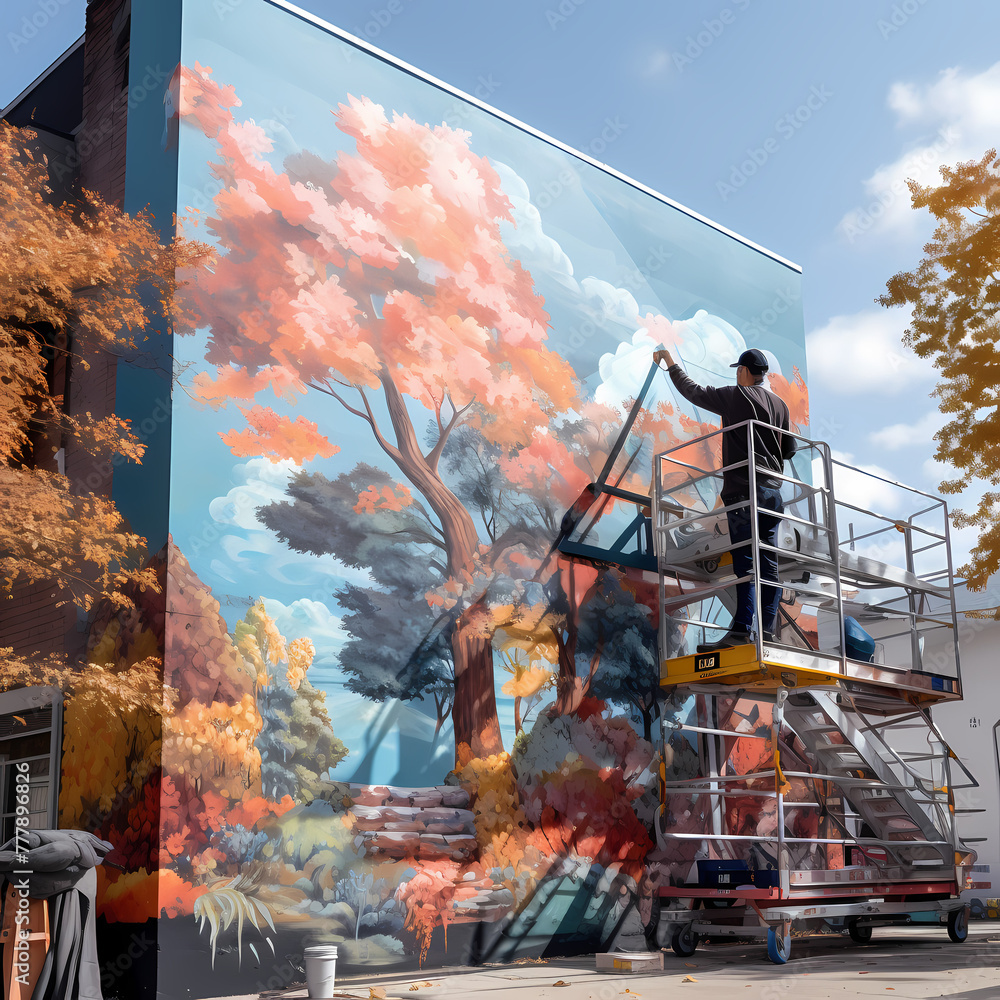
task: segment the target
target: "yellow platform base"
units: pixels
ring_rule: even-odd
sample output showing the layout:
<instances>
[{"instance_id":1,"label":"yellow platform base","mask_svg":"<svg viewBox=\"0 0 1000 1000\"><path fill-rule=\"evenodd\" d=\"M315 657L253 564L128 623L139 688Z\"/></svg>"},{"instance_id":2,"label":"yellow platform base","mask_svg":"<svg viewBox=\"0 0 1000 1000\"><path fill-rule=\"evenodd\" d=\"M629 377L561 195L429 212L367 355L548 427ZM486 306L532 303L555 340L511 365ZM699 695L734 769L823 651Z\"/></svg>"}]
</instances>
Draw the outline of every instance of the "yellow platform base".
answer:
<instances>
[{"instance_id":1,"label":"yellow platform base","mask_svg":"<svg viewBox=\"0 0 1000 1000\"><path fill-rule=\"evenodd\" d=\"M920 704L961 699L960 689L954 679L896 668L886 665L847 660L845 669L838 658L813 651L772 646L762 647L760 659L755 645L745 645L702 654L694 654L661 661L661 686L718 685L771 691L779 687L832 686L848 679L881 689L886 693Z\"/></svg>"}]
</instances>

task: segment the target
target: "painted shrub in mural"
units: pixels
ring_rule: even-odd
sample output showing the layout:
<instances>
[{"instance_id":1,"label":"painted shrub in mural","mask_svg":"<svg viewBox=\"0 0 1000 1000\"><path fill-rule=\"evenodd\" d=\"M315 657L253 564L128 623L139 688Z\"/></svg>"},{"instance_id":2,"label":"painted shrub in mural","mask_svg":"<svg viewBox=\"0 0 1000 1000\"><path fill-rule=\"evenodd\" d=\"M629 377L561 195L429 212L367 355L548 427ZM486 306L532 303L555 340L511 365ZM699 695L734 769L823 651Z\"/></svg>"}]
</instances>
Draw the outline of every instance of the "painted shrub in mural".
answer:
<instances>
[{"instance_id":1,"label":"painted shrub in mural","mask_svg":"<svg viewBox=\"0 0 1000 1000\"><path fill-rule=\"evenodd\" d=\"M659 677L656 649L656 589L650 575L615 561L568 558L559 548L596 500L589 489L607 462L656 345L688 349L714 339L729 351L743 342L730 325L699 308L679 322L597 278L563 282L582 301L615 292L627 306L619 347L601 356L599 381L575 368L536 274L520 256L538 215L514 171L478 152L474 131L428 124L345 89L311 144L299 146L255 118L230 80L193 60L174 75L181 150L212 151L193 173L210 202L182 208L182 227L215 247L211 264L185 274L177 352L193 415L174 435L192 442L201 412L236 464L197 470L217 494L209 507L215 524L238 526L244 536L184 528L170 555L167 608L159 910L199 924L212 945L265 960L283 931L343 944L342 959L360 962L427 954L436 928L497 918L543 901L553 885L571 884L580 901L569 923L590 940L608 934L637 885L653 843ZM601 516L645 523L652 452L703 433L714 425L660 394L644 408L612 470L614 484L635 496L601 501ZM396 786L378 756L380 740L398 737L400 757L425 754L423 787ZM246 557L250 538L273 555L273 589ZM805 422L804 384L797 375L774 383ZM331 567L332 586L294 584L313 565ZM197 482L196 474L176 465L176 496ZM535 234L549 259L566 271L561 250ZM241 574L249 569L261 587L246 596Z\"/></svg>"}]
</instances>

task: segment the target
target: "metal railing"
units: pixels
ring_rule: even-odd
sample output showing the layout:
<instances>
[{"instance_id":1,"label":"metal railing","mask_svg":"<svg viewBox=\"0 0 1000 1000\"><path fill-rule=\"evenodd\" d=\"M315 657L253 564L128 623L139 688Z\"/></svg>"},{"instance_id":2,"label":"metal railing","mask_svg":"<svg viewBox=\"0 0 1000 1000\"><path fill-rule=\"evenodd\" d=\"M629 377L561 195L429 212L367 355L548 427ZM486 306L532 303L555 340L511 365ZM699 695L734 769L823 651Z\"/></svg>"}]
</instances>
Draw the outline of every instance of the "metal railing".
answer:
<instances>
[{"instance_id":1,"label":"metal railing","mask_svg":"<svg viewBox=\"0 0 1000 1000\"><path fill-rule=\"evenodd\" d=\"M755 436L770 425L752 419L689 439L653 457L653 543L659 574L661 660L685 654L691 632L704 638L724 629L722 605L732 606L734 587L753 583L754 642L759 660L770 643L761 627L764 589L774 585L783 591L779 614L790 633L805 610L816 616L816 642L807 644L801 624L793 646L838 664L841 674L850 674L845 602L878 624L873 630L891 662L885 667L923 672L923 637L932 630L947 629L951 632L954 667L945 674L960 682L956 610L947 505L939 498L834 459L828 444L788 431L780 432L797 443L790 473L762 467L754 447ZM722 466L723 435L744 435L748 458ZM751 534L747 541L732 543L727 536L731 513L746 510ZM759 503L762 483L781 485L783 511L772 511ZM750 570L738 579L725 569L729 557L740 550L750 549ZM911 512L899 517L873 508L855 494L865 491L879 495L880 507L905 507ZM777 525L774 545L761 539L762 517ZM777 579L762 576L762 555L778 561ZM734 496L733 480L746 485ZM838 496L835 486L842 482L846 489Z\"/></svg>"}]
</instances>

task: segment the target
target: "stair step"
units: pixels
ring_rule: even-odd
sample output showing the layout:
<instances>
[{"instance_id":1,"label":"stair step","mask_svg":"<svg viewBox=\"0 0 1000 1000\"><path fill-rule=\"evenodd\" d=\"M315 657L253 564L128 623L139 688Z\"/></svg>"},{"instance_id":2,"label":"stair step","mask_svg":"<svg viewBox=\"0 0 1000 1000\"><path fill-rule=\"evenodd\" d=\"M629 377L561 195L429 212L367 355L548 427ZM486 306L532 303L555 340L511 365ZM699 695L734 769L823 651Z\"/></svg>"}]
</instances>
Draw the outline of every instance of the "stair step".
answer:
<instances>
[{"instance_id":1,"label":"stair step","mask_svg":"<svg viewBox=\"0 0 1000 1000\"><path fill-rule=\"evenodd\" d=\"M849 758L860 762L865 763L864 759L856 749L852 747L843 745L828 745L815 748L815 752L826 755L843 758Z\"/></svg>"}]
</instances>

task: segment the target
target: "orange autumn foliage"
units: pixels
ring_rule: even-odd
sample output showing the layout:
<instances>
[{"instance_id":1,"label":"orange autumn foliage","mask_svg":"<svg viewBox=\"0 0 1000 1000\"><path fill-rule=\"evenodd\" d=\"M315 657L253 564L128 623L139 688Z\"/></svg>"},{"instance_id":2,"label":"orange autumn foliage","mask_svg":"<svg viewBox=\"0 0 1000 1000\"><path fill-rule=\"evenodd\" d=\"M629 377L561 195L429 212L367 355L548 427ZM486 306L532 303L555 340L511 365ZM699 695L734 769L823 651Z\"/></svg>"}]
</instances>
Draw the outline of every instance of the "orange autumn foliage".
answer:
<instances>
[{"instance_id":1,"label":"orange autumn foliage","mask_svg":"<svg viewBox=\"0 0 1000 1000\"><path fill-rule=\"evenodd\" d=\"M188 882L171 869L163 867L158 873L158 891L157 904L160 913L165 916L186 916L193 913L195 900L209 890L209 885L197 885Z\"/></svg>"},{"instance_id":2,"label":"orange autumn foliage","mask_svg":"<svg viewBox=\"0 0 1000 1000\"><path fill-rule=\"evenodd\" d=\"M809 425L809 411L808 390L800 371L795 366L791 381L776 372L768 376L769 383L768 388L782 399L789 408L791 430L801 432Z\"/></svg>"},{"instance_id":3,"label":"orange autumn foliage","mask_svg":"<svg viewBox=\"0 0 1000 1000\"><path fill-rule=\"evenodd\" d=\"M36 134L0 123L0 508L0 578L8 591L16 582L53 584L64 599L87 609L103 596L122 606L129 603L122 592L130 582L156 589L155 573L140 566L145 540L129 530L107 493L107 482L94 494L55 470L52 455L60 448L80 449L106 462L119 457L139 463L145 449L127 423L113 414L105 417L64 412L63 399L50 391L45 350L84 369L100 351L135 352L137 338L155 319L147 298L150 289L163 322L174 319L175 271L204 261L208 249L180 238L162 246L148 214L128 215L87 190L74 203L53 204L47 165L35 159L28 147Z\"/></svg>"},{"instance_id":4,"label":"orange autumn foliage","mask_svg":"<svg viewBox=\"0 0 1000 1000\"><path fill-rule=\"evenodd\" d=\"M134 872L116 873L104 866L98 866L98 890L97 897L101 902L101 915L110 922L142 923L159 915L158 889L164 873L149 872L144 868Z\"/></svg>"}]
</instances>

